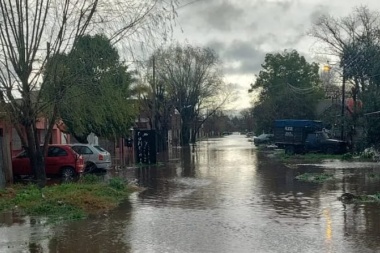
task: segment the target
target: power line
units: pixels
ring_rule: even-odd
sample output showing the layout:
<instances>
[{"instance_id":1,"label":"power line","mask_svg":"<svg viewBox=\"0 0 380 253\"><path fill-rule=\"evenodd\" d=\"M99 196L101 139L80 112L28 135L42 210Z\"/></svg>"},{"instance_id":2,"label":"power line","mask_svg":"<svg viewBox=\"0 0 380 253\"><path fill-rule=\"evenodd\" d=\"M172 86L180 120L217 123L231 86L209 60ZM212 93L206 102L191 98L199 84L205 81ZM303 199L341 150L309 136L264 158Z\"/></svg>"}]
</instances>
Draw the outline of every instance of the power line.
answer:
<instances>
[{"instance_id":1,"label":"power line","mask_svg":"<svg viewBox=\"0 0 380 253\"><path fill-rule=\"evenodd\" d=\"M185 7L193 4L202 0L195 0L190 2L189 2L176 8L177 10Z\"/></svg>"},{"instance_id":2,"label":"power line","mask_svg":"<svg viewBox=\"0 0 380 253\"><path fill-rule=\"evenodd\" d=\"M295 93L304 95L312 93L316 87L304 88L300 88L292 85L288 83L287 82L287 86L291 89L290 90Z\"/></svg>"}]
</instances>

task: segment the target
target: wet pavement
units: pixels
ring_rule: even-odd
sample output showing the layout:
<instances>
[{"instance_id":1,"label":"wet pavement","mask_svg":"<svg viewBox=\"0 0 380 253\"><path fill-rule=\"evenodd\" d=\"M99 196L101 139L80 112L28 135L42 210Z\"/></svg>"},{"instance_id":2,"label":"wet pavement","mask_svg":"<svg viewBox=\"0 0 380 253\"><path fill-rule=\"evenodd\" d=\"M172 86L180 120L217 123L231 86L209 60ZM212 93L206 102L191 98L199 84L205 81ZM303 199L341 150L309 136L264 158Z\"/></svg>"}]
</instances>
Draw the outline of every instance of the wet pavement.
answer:
<instances>
[{"instance_id":1,"label":"wet pavement","mask_svg":"<svg viewBox=\"0 0 380 253\"><path fill-rule=\"evenodd\" d=\"M376 163L353 163L332 161L321 164L292 166L288 167L278 162L265 152L259 151L242 135L233 135L222 138L199 142L195 147L176 149L169 153L169 162L157 167L129 168L111 172L107 176L119 175L146 187L144 192L135 193L118 208L109 213L84 220L52 225L47 223L45 219L30 217L20 217L11 213L0 214L0 252L170 252L346 252L380 252L380 205L372 203L360 204L345 204L337 199L344 191L356 194L372 194L380 191L380 166ZM295 177L303 172L327 172L335 175L335 180L319 184L298 181Z\"/></svg>"}]
</instances>

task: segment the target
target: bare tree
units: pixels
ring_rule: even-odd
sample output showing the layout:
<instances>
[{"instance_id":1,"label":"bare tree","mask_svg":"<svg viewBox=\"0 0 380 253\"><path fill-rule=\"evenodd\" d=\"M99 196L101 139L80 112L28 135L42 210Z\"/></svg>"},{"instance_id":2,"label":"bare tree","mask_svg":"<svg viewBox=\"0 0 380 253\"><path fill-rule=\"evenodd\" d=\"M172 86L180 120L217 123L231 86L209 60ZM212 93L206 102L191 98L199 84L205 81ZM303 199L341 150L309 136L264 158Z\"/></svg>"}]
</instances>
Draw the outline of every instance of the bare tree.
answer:
<instances>
[{"instance_id":1,"label":"bare tree","mask_svg":"<svg viewBox=\"0 0 380 253\"><path fill-rule=\"evenodd\" d=\"M357 99L362 99L365 106L364 111L372 112L380 110L378 97L380 93L380 79L378 74L380 69L380 12L371 10L364 6L356 8L350 15L340 18L335 18L331 16L322 16L314 25L311 31L311 35L318 39L326 48L326 53L334 55L338 60L342 85L342 111L341 116L345 115L344 103L345 93L351 93L354 105L349 117L342 117L342 136L343 134L343 127L346 123L350 124L350 130L348 134L352 140L357 124L363 124L359 118L361 105ZM371 119L367 126L366 132L373 134L368 139L368 143L378 143L379 138L375 138L380 131L378 119ZM352 88L348 92L345 88L346 80ZM370 120L367 117L366 121Z\"/></svg>"},{"instance_id":2,"label":"bare tree","mask_svg":"<svg viewBox=\"0 0 380 253\"><path fill-rule=\"evenodd\" d=\"M169 98L174 108L176 108L182 117L181 144L185 145L189 144L191 137L191 130L193 130L193 136L199 129L198 119L201 114L206 112L206 108L211 109L206 113L204 118L208 117L224 104L227 100L227 96L221 96L222 93L226 91L226 87L222 79L222 74L220 70L219 60L215 52L207 48L203 48L187 45L183 46L179 45L175 45L168 48L159 50L155 54L157 63L156 66L157 79L166 85L165 92Z\"/></svg>"},{"instance_id":3,"label":"bare tree","mask_svg":"<svg viewBox=\"0 0 380 253\"><path fill-rule=\"evenodd\" d=\"M336 18L332 16L325 15L320 17L314 24L310 32L311 36L315 37L324 46L323 51L327 54L335 56L339 61L338 63L341 68L340 74L353 81L357 90L364 89L368 74L365 68L369 68L368 64L373 63L373 58L377 55L373 52L378 51L380 40L380 12L372 11L365 7L358 7L348 16L340 18Z\"/></svg>"},{"instance_id":4,"label":"bare tree","mask_svg":"<svg viewBox=\"0 0 380 253\"><path fill-rule=\"evenodd\" d=\"M89 0L85 1L73 0L5 0L0 2L0 102L10 117L11 122L29 156L33 170L39 186L44 186L46 181L44 162L44 157L54 125L56 122L57 110L56 106L59 102L62 94L56 96L48 101L42 101L38 92L45 84L42 74L47 60L51 56L66 52L70 50L75 41L85 34L103 33L124 52L133 56L136 52L136 48L145 43L144 48L153 47L158 38L166 39L170 31L172 21L175 17L176 0L163 1L159 0L147 0L143 1L131 0ZM37 129L36 124L42 117L47 120L47 132L42 135ZM48 79L54 79L54 71L52 71ZM55 71L60 71L58 65ZM39 146L42 140L43 146Z\"/></svg>"}]
</instances>

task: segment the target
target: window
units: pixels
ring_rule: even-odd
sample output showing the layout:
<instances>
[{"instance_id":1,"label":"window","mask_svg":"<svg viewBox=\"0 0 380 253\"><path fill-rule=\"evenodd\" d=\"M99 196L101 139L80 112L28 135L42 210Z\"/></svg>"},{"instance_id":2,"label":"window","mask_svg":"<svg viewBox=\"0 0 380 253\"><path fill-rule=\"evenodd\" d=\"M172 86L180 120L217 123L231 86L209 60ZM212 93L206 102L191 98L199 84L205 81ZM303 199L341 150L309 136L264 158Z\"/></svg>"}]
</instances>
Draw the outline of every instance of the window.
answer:
<instances>
[{"instance_id":1,"label":"window","mask_svg":"<svg viewBox=\"0 0 380 253\"><path fill-rule=\"evenodd\" d=\"M27 157L27 153L25 149L24 151L23 151L16 156L18 158L26 158Z\"/></svg>"},{"instance_id":2,"label":"window","mask_svg":"<svg viewBox=\"0 0 380 253\"><path fill-rule=\"evenodd\" d=\"M49 147L48 152L48 157L55 157L66 156L68 155L66 151L66 150L63 149L59 147Z\"/></svg>"},{"instance_id":3,"label":"window","mask_svg":"<svg viewBox=\"0 0 380 253\"><path fill-rule=\"evenodd\" d=\"M99 146L95 146L93 147L97 149L97 150L102 152L106 152L107 151L103 149L103 148Z\"/></svg>"},{"instance_id":4,"label":"window","mask_svg":"<svg viewBox=\"0 0 380 253\"><path fill-rule=\"evenodd\" d=\"M89 154L93 154L93 153L90 148L89 148L85 146L83 146L81 151L83 152L80 154L86 154L84 155Z\"/></svg>"},{"instance_id":5,"label":"window","mask_svg":"<svg viewBox=\"0 0 380 253\"><path fill-rule=\"evenodd\" d=\"M79 154L84 155L93 154L93 153L90 148L89 148L85 146L73 146L72 149Z\"/></svg>"}]
</instances>

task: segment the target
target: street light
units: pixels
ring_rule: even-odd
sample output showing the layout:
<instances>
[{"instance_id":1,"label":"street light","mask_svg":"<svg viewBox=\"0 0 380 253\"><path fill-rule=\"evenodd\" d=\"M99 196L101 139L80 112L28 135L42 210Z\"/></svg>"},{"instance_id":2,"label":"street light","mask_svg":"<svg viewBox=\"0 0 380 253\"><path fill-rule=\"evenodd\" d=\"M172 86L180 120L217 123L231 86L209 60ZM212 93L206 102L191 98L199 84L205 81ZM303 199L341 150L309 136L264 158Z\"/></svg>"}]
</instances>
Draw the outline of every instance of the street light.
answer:
<instances>
[{"instance_id":1,"label":"street light","mask_svg":"<svg viewBox=\"0 0 380 253\"><path fill-rule=\"evenodd\" d=\"M326 63L328 64L323 66L323 71L326 72L330 72L331 68L331 65L330 67L329 62Z\"/></svg>"}]
</instances>

